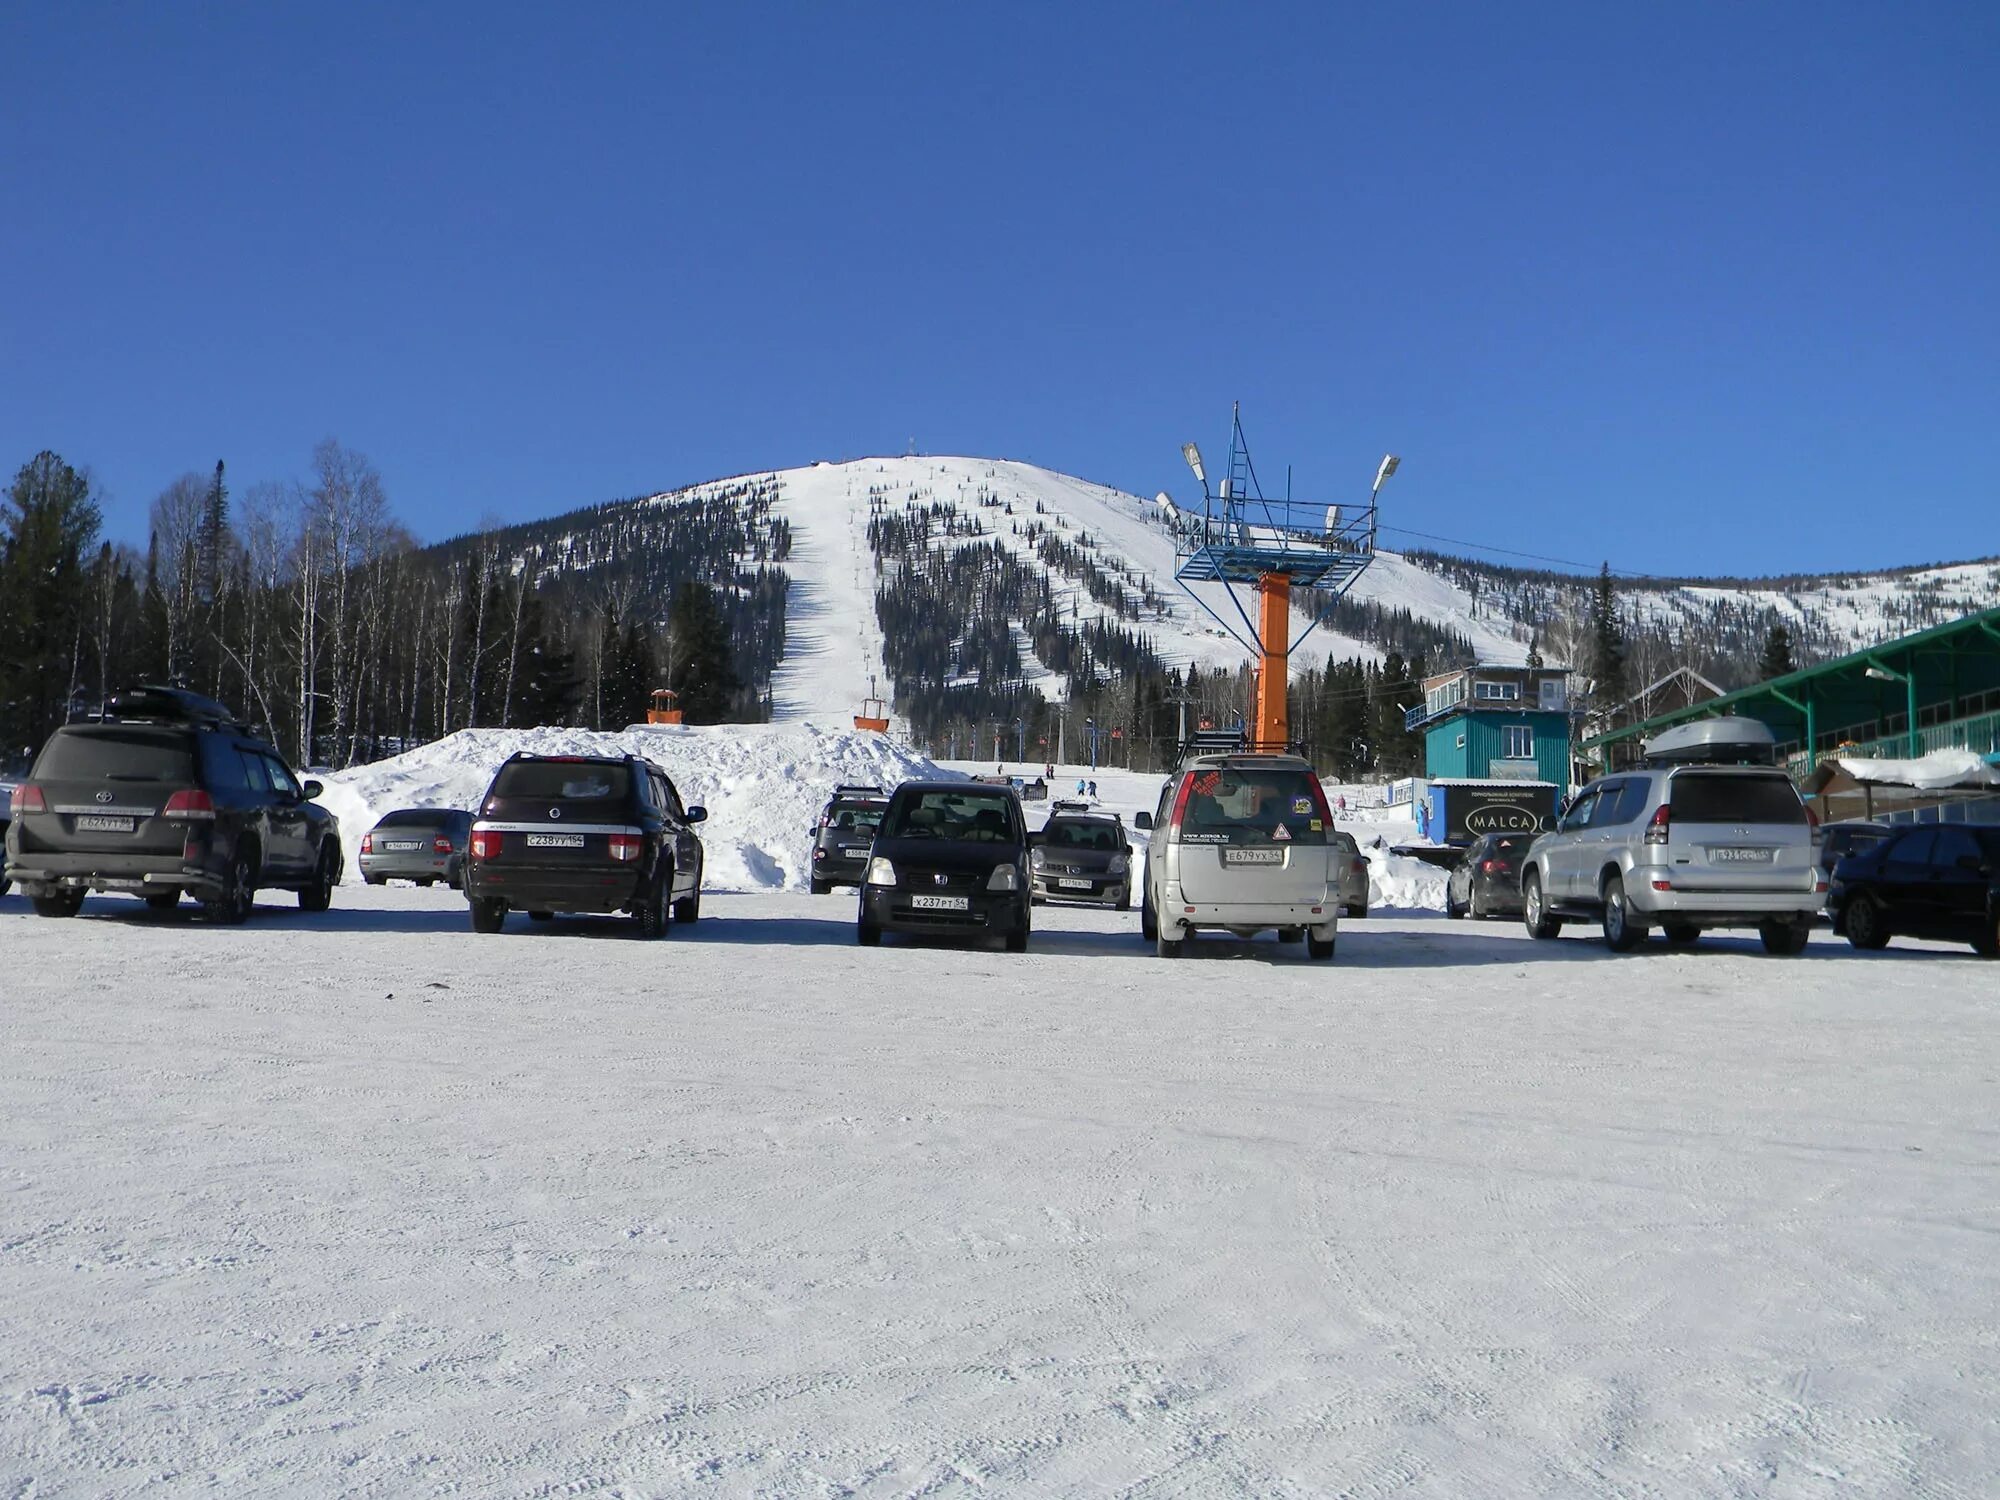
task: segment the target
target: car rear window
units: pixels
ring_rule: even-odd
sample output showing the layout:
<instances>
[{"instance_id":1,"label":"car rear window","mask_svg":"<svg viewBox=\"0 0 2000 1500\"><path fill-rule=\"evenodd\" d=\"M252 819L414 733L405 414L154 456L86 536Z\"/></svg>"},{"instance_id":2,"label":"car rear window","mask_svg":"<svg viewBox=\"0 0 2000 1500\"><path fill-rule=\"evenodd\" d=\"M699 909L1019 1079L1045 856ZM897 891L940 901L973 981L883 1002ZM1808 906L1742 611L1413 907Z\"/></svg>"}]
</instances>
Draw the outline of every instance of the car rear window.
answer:
<instances>
[{"instance_id":1,"label":"car rear window","mask_svg":"<svg viewBox=\"0 0 2000 1500\"><path fill-rule=\"evenodd\" d=\"M405 809L388 812L374 826L378 828L445 826L454 816L450 812L431 809Z\"/></svg>"},{"instance_id":2,"label":"car rear window","mask_svg":"<svg viewBox=\"0 0 2000 1500\"><path fill-rule=\"evenodd\" d=\"M1525 836L1510 836L1493 840L1489 847L1489 856L1510 860L1518 860L1533 840Z\"/></svg>"},{"instance_id":3,"label":"car rear window","mask_svg":"<svg viewBox=\"0 0 2000 1500\"><path fill-rule=\"evenodd\" d=\"M927 838L981 842L1011 842L1019 837L1013 814L1012 794L986 794L952 789L920 792L898 797L883 820L879 832L889 838Z\"/></svg>"},{"instance_id":4,"label":"car rear window","mask_svg":"<svg viewBox=\"0 0 2000 1500\"><path fill-rule=\"evenodd\" d=\"M1715 772L1677 775L1672 781L1671 816L1675 822L1708 823L1804 824L1808 820L1803 804L1791 781L1782 775Z\"/></svg>"},{"instance_id":5,"label":"car rear window","mask_svg":"<svg viewBox=\"0 0 2000 1500\"><path fill-rule=\"evenodd\" d=\"M873 830L879 826L887 809L887 803L880 802L836 801L830 809L827 820L829 825L840 829Z\"/></svg>"},{"instance_id":6,"label":"car rear window","mask_svg":"<svg viewBox=\"0 0 2000 1500\"><path fill-rule=\"evenodd\" d=\"M626 799L630 789L630 769L622 763L557 761L524 761L504 765L493 787L492 796L547 801L593 801Z\"/></svg>"},{"instance_id":7,"label":"car rear window","mask_svg":"<svg viewBox=\"0 0 2000 1500\"><path fill-rule=\"evenodd\" d=\"M60 781L107 780L188 784L194 782L194 737L184 730L119 727L57 731L46 746L35 767L35 778Z\"/></svg>"},{"instance_id":8,"label":"car rear window","mask_svg":"<svg viewBox=\"0 0 2000 1500\"><path fill-rule=\"evenodd\" d=\"M1191 773L1188 800L1182 816L1180 838L1185 842L1222 843L1241 846L1292 843L1324 845L1328 837L1309 772L1281 768L1221 766Z\"/></svg>"}]
</instances>

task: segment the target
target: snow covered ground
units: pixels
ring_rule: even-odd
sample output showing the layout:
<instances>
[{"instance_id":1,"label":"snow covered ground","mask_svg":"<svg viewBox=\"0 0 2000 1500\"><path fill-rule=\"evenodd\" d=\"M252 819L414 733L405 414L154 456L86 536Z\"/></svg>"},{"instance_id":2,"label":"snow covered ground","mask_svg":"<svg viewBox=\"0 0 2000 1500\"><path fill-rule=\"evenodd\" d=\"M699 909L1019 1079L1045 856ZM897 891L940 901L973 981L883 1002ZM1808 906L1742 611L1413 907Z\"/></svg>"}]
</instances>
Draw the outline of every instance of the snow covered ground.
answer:
<instances>
[{"instance_id":1,"label":"snow covered ground","mask_svg":"<svg viewBox=\"0 0 2000 1500\"><path fill-rule=\"evenodd\" d=\"M452 892L346 887L324 917L273 896L238 930L97 897L74 922L35 919L17 894L0 903L0 1495L1319 1495L1988 1496L2000 1475L2000 1165L1994 1128L1997 969L1960 951L1905 945L1864 957L1821 935L1800 960L1770 959L1740 936L1613 959L1595 941L1528 942L1518 927L1409 915L1346 925L1332 966L1268 943L1197 940L1195 959L1170 965L1141 948L1134 915L1045 907L1028 955L851 940L852 897L772 892L710 898L702 922L649 945L613 921L473 935Z\"/></svg>"}]
</instances>

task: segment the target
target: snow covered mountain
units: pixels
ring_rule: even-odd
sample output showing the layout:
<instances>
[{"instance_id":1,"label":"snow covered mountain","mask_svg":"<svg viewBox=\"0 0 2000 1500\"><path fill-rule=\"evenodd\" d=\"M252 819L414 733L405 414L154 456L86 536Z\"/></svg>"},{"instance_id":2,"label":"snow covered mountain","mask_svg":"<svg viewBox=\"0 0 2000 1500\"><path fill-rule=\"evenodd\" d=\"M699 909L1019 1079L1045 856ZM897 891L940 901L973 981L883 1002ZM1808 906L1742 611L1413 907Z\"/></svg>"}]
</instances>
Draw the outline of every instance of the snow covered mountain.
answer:
<instances>
[{"instance_id":1,"label":"snow covered mountain","mask_svg":"<svg viewBox=\"0 0 2000 1500\"><path fill-rule=\"evenodd\" d=\"M718 480L634 503L678 504L750 485L771 494L791 536L784 657L772 680L774 718L844 725L874 682L884 698L894 690L878 610L878 591L908 565L871 537L871 521L914 516L927 555L982 547L980 578L1011 562L1046 583L1033 605L1078 638L1093 625L1134 634L1161 664L1235 667L1246 658L1234 639L1174 582L1174 548L1157 504L1106 486L1012 460L909 456L869 458ZM1747 580L1616 579L1632 642L1634 681L1686 662L1726 684L1753 678L1755 659L1774 621L1786 623L1802 665L2000 601L2000 563L1988 561L1871 573ZM1580 643L1590 578L1430 554L1383 552L1304 651L1313 659L1381 656L1385 646L1425 650L1430 659L1523 660L1533 644L1550 661L1573 660ZM1064 698L1064 672L1043 657L1051 621L1008 617L1020 685ZM1002 624L967 599L957 624L962 634L1001 634ZM1204 602L1227 619L1235 612L1218 588L1210 587Z\"/></svg>"}]
</instances>

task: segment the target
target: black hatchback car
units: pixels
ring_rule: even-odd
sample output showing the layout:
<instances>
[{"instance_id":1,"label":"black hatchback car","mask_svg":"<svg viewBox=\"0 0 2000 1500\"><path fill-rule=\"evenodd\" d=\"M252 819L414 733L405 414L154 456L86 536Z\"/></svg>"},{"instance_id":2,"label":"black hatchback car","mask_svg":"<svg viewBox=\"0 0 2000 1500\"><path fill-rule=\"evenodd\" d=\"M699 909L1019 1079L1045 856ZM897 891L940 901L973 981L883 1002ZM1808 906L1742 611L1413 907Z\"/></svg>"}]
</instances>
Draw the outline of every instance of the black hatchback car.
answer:
<instances>
[{"instance_id":1,"label":"black hatchback car","mask_svg":"<svg viewBox=\"0 0 2000 1500\"><path fill-rule=\"evenodd\" d=\"M503 763L486 793L472 827L463 879L474 930L498 933L509 910L525 910L533 920L547 920L557 913L629 913L647 938L663 936L672 922L692 923L699 918L704 851L693 827L706 819L705 808L685 807L665 771L638 756L593 757L516 754Z\"/></svg>"},{"instance_id":2,"label":"black hatchback car","mask_svg":"<svg viewBox=\"0 0 2000 1500\"><path fill-rule=\"evenodd\" d=\"M2000 957L2000 828L1952 824L1908 827L1840 861L1828 894L1828 908L1835 925L1857 950L1881 949L1894 935L1970 944L1983 957Z\"/></svg>"},{"instance_id":3,"label":"black hatchback car","mask_svg":"<svg viewBox=\"0 0 2000 1500\"><path fill-rule=\"evenodd\" d=\"M875 831L888 807L888 795L878 784L837 784L811 831L813 838L809 884L812 894L825 894L836 885L861 885Z\"/></svg>"},{"instance_id":4,"label":"black hatchback car","mask_svg":"<svg viewBox=\"0 0 2000 1500\"><path fill-rule=\"evenodd\" d=\"M1451 869L1446 890L1446 916L1456 919L1468 915L1475 919L1496 915L1521 915L1521 863L1534 837L1528 833L1484 834L1466 849L1461 860Z\"/></svg>"},{"instance_id":5,"label":"black hatchback car","mask_svg":"<svg viewBox=\"0 0 2000 1500\"><path fill-rule=\"evenodd\" d=\"M1020 801L1012 788L965 781L905 782L896 789L877 832L859 902L856 937L864 945L878 944L884 930L939 935L1002 936L1009 951L1024 951L1030 931L1030 874L1028 838Z\"/></svg>"},{"instance_id":6,"label":"black hatchback car","mask_svg":"<svg viewBox=\"0 0 2000 1500\"><path fill-rule=\"evenodd\" d=\"M212 699L174 688L143 687L112 697L99 719L62 726L51 735L12 798L13 820L6 837L6 876L20 885L43 917L73 917L89 892L127 892L158 909L172 908L184 893L195 897L212 920L237 924L249 915L259 888L296 890L302 910L325 911L342 871L338 820L312 801L322 790L317 782L299 783L276 750Z\"/></svg>"}]
</instances>

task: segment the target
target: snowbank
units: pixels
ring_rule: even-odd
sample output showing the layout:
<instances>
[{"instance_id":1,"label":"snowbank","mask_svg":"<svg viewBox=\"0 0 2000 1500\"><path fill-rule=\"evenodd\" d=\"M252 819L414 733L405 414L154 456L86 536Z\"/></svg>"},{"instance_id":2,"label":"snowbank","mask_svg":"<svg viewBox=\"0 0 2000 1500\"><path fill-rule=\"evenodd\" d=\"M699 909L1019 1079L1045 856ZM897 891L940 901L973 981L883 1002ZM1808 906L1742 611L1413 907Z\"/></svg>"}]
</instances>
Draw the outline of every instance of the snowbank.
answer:
<instances>
[{"instance_id":1,"label":"snowbank","mask_svg":"<svg viewBox=\"0 0 2000 1500\"><path fill-rule=\"evenodd\" d=\"M321 802L340 819L349 881L358 882L359 840L385 812L401 807L426 806L475 809L500 763L515 752L595 755L640 754L667 770L687 804L706 806L710 817L701 830L706 854L705 887L714 890L806 889L810 829L834 783L846 781L883 784L940 773L933 763L877 734L794 725L634 726L618 733L547 727L522 730L469 729L403 755L329 776Z\"/></svg>"},{"instance_id":2,"label":"snowbank","mask_svg":"<svg viewBox=\"0 0 2000 1500\"><path fill-rule=\"evenodd\" d=\"M1913 759L1836 758L1837 764L1859 783L1910 787L1927 791L1978 785L2000 786L2000 772L1989 766L1977 752L1962 748L1943 748Z\"/></svg>"}]
</instances>

